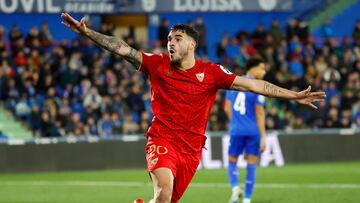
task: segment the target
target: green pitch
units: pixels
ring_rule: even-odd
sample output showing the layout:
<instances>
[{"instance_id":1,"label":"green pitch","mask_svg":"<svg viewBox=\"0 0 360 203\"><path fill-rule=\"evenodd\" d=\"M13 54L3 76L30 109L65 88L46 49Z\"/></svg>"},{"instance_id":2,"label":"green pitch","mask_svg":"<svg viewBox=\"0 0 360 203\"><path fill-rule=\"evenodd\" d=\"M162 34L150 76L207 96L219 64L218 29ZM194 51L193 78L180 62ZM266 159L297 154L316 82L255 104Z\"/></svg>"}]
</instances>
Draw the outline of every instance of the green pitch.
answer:
<instances>
[{"instance_id":1,"label":"green pitch","mask_svg":"<svg viewBox=\"0 0 360 203\"><path fill-rule=\"evenodd\" d=\"M35 203L132 203L135 198L141 197L148 201L152 196L152 190L146 170L122 170L75 172L46 173L8 174L0 174L0 203L20 203L24 202ZM360 203L360 162L344 162L346 163L289 164L281 168L272 167L266 168L259 168L257 172L257 182L252 203ZM188 203L227 203L230 193L230 188L228 184L225 170L199 170L181 202ZM240 169L242 183L245 169Z\"/></svg>"}]
</instances>

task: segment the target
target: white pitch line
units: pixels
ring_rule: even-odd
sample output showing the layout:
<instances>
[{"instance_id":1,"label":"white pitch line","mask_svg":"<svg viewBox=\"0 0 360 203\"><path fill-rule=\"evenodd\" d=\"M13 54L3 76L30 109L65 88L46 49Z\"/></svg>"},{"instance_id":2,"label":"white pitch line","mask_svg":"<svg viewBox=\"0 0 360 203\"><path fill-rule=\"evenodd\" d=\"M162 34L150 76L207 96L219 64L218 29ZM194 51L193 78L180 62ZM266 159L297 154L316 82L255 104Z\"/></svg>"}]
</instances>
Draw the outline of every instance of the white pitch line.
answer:
<instances>
[{"instance_id":1,"label":"white pitch line","mask_svg":"<svg viewBox=\"0 0 360 203\"><path fill-rule=\"evenodd\" d=\"M302 189L306 188L313 189L360 189L360 184L319 184L315 183L311 184L302 184L272 183L259 183L255 184L256 189L257 188L261 188L280 189ZM228 183L192 183L191 185L192 187L207 188L217 188L215 187L225 188L230 187Z\"/></svg>"},{"instance_id":2,"label":"white pitch line","mask_svg":"<svg viewBox=\"0 0 360 203\"><path fill-rule=\"evenodd\" d=\"M78 186L101 187L142 187L147 186L145 187L151 186L151 183L139 182L131 182L109 181L0 181L0 186L73 186L77 187ZM306 184L290 184L284 183L286 184L278 183L260 183L255 185L256 188L275 189L360 189L360 184L335 184L337 183L329 184L322 184L318 183ZM190 187L199 188L228 188L230 187L228 183L191 183Z\"/></svg>"},{"instance_id":3,"label":"white pitch line","mask_svg":"<svg viewBox=\"0 0 360 203\"><path fill-rule=\"evenodd\" d=\"M150 185L150 183L138 182L126 182L96 181L2 181L1 183L0 181L0 185L9 186L85 186L104 187L140 187Z\"/></svg>"}]
</instances>

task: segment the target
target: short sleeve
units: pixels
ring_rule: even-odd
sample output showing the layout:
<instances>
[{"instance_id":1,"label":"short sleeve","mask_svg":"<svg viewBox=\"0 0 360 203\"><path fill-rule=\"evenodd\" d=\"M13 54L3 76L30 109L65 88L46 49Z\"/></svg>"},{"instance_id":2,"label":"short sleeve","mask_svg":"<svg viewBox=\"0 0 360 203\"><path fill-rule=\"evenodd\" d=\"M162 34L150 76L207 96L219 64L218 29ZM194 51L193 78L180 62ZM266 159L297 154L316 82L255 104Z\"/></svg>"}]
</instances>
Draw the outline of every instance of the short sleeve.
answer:
<instances>
[{"instance_id":1,"label":"short sleeve","mask_svg":"<svg viewBox=\"0 0 360 203\"><path fill-rule=\"evenodd\" d=\"M162 55L151 54L143 52L142 53L142 62L140 68L139 66L139 71L148 73L149 74L157 70L161 63L162 63L163 59Z\"/></svg>"},{"instance_id":2,"label":"short sleeve","mask_svg":"<svg viewBox=\"0 0 360 203\"><path fill-rule=\"evenodd\" d=\"M265 97L262 95L257 95L257 97L256 104L262 106L266 105L265 104Z\"/></svg>"},{"instance_id":3,"label":"short sleeve","mask_svg":"<svg viewBox=\"0 0 360 203\"><path fill-rule=\"evenodd\" d=\"M224 67L220 65L216 65L214 68L215 83L215 87L218 89L230 89L230 88L232 85L236 76L235 74L234 74Z\"/></svg>"}]
</instances>

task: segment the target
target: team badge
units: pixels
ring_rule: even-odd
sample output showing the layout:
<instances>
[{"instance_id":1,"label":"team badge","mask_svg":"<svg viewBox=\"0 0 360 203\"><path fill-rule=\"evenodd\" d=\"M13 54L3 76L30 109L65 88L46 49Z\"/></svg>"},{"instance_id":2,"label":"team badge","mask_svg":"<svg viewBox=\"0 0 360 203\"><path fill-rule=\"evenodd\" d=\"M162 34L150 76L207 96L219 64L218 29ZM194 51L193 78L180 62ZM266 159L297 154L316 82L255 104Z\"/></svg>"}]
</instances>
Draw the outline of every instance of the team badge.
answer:
<instances>
[{"instance_id":1,"label":"team badge","mask_svg":"<svg viewBox=\"0 0 360 203\"><path fill-rule=\"evenodd\" d=\"M151 164L154 165L156 165L158 161L158 156L156 159L155 157L152 161L151 159Z\"/></svg>"},{"instance_id":2,"label":"team badge","mask_svg":"<svg viewBox=\"0 0 360 203\"><path fill-rule=\"evenodd\" d=\"M196 73L196 75L197 79L201 82L203 82L204 78L204 73Z\"/></svg>"}]
</instances>

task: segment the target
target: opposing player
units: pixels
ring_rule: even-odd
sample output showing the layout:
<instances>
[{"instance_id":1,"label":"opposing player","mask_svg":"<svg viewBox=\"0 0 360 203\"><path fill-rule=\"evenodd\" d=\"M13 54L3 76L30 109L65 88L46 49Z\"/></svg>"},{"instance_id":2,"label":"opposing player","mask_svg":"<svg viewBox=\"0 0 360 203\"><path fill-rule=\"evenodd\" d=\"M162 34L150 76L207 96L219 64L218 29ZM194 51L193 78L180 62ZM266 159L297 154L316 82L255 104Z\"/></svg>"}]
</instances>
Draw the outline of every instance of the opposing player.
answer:
<instances>
[{"instance_id":1,"label":"opposing player","mask_svg":"<svg viewBox=\"0 0 360 203\"><path fill-rule=\"evenodd\" d=\"M243 203L250 203L254 187L256 174L256 166L260 153L264 151L266 146L265 135L265 122L264 107L265 100L264 96L249 92L242 92L231 90L227 90L226 95L225 110L230 120L229 130L230 138L230 142L228 152L229 157L228 172L228 176L232 189L232 194L229 203L238 203L242 192L239 185L239 175L237 165L239 155L245 152L245 158L247 162L245 186L245 191ZM264 61L258 58L252 58L247 61L245 66L247 70L246 77L250 79L263 79L266 72Z\"/></svg>"},{"instance_id":2,"label":"opposing player","mask_svg":"<svg viewBox=\"0 0 360 203\"><path fill-rule=\"evenodd\" d=\"M79 22L66 13L62 13L63 24L72 30L90 39L100 46L115 54L120 56L132 64L134 68L147 74L150 78L152 95L151 104L154 116L153 122L146 135L147 139L146 150L147 166L153 183L154 197L150 202L161 203L178 202L188 186L197 168L200 161L202 149L206 140L205 133L206 124L209 116L210 109L215 99L216 91L220 89L234 89L244 91L250 91L268 96L295 100L300 103L315 107L312 102L325 98L325 92L311 92L309 88L300 92L294 92L261 80L252 80L234 75L221 66L213 63L196 60L194 52L198 41L198 32L187 25L174 25L169 32L167 45L168 54L155 55L137 51L122 40L115 37L107 36L97 32L87 27L84 18Z\"/></svg>"}]
</instances>

